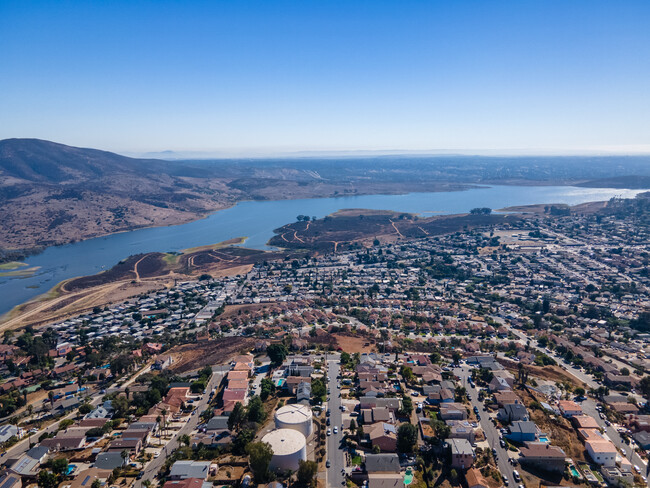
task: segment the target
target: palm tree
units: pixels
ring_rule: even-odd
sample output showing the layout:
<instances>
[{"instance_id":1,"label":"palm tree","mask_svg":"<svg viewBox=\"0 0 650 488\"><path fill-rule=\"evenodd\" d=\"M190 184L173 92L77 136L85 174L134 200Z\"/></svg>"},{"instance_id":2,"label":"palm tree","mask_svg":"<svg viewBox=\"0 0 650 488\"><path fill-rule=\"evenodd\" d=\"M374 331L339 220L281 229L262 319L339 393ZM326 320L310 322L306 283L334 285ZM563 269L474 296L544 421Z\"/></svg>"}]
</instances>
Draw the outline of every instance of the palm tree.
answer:
<instances>
[{"instance_id":1,"label":"palm tree","mask_svg":"<svg viewBox=\"0 0 650 488\"><path fill-rule=\"evenodd\" d=\"M126 449L125 449L121 451L121 457L123 460L123 465L126 465L127 463L128 458L129 460L130 455L129 451Z\"/></svg>"},{"instance_id":2,"label":"palm tree","mask_svg":"<svg viewBox=\"0 0 650 488\"><path fill-rule=\"evenodd\" d=\"M167 411L164 407L161 411L162 414L163 428L166 432L166 417Z\"/></svg>"}]
</instances>

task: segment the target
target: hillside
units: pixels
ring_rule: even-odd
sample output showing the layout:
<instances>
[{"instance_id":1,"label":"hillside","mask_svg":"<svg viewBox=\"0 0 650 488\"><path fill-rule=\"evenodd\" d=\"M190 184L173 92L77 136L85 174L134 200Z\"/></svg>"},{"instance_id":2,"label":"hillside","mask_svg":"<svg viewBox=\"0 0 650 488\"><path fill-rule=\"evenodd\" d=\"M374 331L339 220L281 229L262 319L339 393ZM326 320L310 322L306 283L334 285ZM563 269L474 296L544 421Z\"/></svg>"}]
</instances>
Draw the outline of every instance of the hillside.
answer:
<instances>
[{"instance_id":1,"label":"hillside","mask_svg":"<svg viewBox=\"0 0 650 488\"><path fill-rule=\"evenodd\" d=\"M650 157L545 157L401 156L334 158L240 159L197 161L169 161L131 158L100 150L74 147L36 139L7 139L0 142L0 261L20 259L25 253L46 246L65 243L137 228L185 223L242 200L272 200L348 196L352 195L465 190L475 184L580 184L596 187L649 187Z\"/></svg>"},{"instance_id":2,"label":"hillside","mask_svg":"<svg viewBox=\"0 0 650 488\"><path fill-rule=\"evenodd\" d=\"M239 195L239 191L230 190L222 179L212 177L199 179L192 176L193 170L182 165L155 160L134 159L103 151L73 147L35 139L9 139L0 142L0 249L24 249L68 242L140 227L174 224L193 220L207 213L231 204Z\"/></svg>"}]
</instances>

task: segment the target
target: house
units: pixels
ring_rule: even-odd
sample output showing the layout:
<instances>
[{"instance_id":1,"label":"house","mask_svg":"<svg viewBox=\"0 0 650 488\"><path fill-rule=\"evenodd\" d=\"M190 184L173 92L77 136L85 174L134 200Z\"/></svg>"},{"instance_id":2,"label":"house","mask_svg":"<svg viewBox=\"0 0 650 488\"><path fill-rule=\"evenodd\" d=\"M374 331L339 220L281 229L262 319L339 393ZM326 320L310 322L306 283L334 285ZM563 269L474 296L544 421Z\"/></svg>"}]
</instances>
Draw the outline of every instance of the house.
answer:
<instances>
[{"instance_id":1,"label":"house","mask_svg":"<svg viewBox=\"0 0 650 488\"><path fill-rule=\"evenodd\" d=\"M495 400L499 407L503 408L505 405L509 404L522 403L520 398L515 392L508 390L498 391L493 394Z\"/></svg>"},{"instance_id":2,"label":"house","mask_svg":"<svg viewBox=\"0 0 650 488\"><path fill-rule=\"evenodd\" d=\"M397 430L394 425L381 422L371 426L369 432L369 438L373 447L378 445L382 452L395 452L397 447Z\"/></svg>"},{"instance_id":3,"label":"house","mask_svg":"<svg viewBox=\"0 0 650 488\"><path fill-rule=\"evenodd\" d=\"M475 468L470 468L465 474L465 476L468 488L490 488L487 482L479 470Z\"/></svg>"},{"instance_id":4,"label":"house","mask_svg":"<svg viewBox=\"0 0 650 488\"><path fill-rule=\"evenodd\" d=\"M0 444L6 442L13 437L20 438L21 429L15 425L8 424L6 425L0 426Z\"/></svg>"},{"instance_id":5,"label":"house","mask_svg":"<svg viewBox=\"0 0 650 488\"><path fill-rule=\"evenodd\" d=\"M449 438L466 439L471 443L475 443L475 430L469 422L465 420L450 420L446 422L450 429Z\"/></svg>"},{"instance_id":6,"label":"house","mask_svg":"<svg viewBox=\"0 0 650 488\"><path fill-rule=\"evenodd\" d=\"M450 445L451 451L451 466L455 468L465 469L469 469L472 465L474 461L474 453L471 445L469 441L465 439L460 439L452 438L445 441Z\"/></svg>"},{"instance_id":7,"label":"house","mask_svg":"<svg viewBox=\"0 0 650 488\"><path fill-rule=\"evenodd\" d=\"M52 451L68 451L79 450L83 448L85 444L85 435L78 435L70 436L60 435L64 433L59 433L56 437L44 439L39 445L49 448Z\"/></svg>"},{"instance_id":8,"label":"house","mask_svg":"<svg viewBox=\"0 0 650 488\"><path fill-rule=\"evenodd\" d=\"M505 391L512 390L514 383L512 380L508 381L509 379L505 377L501 376L497 376L495 375L488 385L488 392Z\"/></svg>"},{"instance_id":9,"label":"house","mask_svg":"<svg viewBox=\"0 0 650 488\"><path fill-rule=\"evenodd\" d=\"M8 467L9 472L19 476L22 478L35 478L40 470L42 460L32 457L28 451L17 459L15 462Z\"/></svg>"},{"instance_id":10,"label":"house","mask_svg":"<svg viewBox=\"0 0 650 488\"><path fill-rule=\"evenodd\" d=\"M583 414L581 406L575 402L571 401L563 400L558 401L558 407L561 413L564 417L569 418Z\"/></svg>"},{"instance_id":11,"label":"house","mask_svg":"<svg viewBox=\"0 0 650 488\"><path fill-rule=\"evenodd\" d=\"M166 482L163 486L163 488L209 488L213 486L212 483L207 482L204 480L196 478L188 478L183 480L171 480Z\"/></svg>"},{"instance_id":12,"label":"house","mask_svg":"<svg viewBox=\"0 0 650 488\"><path fill-rule=\"evenodd\" d=\"M399 473L401 469L398 456L399 455L392 453L372 454L366 454L365 463L365 468L368 473Z\"/></svg>"},{"instance_id":13,"label":"house","mask_svg":"<svg viewBox=\"0 0 650 488\"><path fill-rule=\"evenodd\" d=\"M376 398L364 396L360 398L360 409L369 409L377 407L384 407L389 409L394 413L398 411L401 407L401 400L398 398Z\"/></svg>"},{"instance_id":14,"label":"house","mask_svg":"<svg viewBox=\"0 0 650 488\"><path fill-rule=\"evenodd\" d=\"M510 440L521 443L528 442L532 442L536 440L538 432L538 429L535 423L531 421L516 421L511 424L510 429L510 433L505 436Z\"/></svg>"},{"instance_id":15,"label":"house","mask_svg":"<svg viewBox=\"0 0 650 488\"><path fill-rule=\"evenodd\" d=\"M171 466L170 475L170 480L183 480L191 478L206 480L210 472L211 462L207 461L177 461Z\"/></svg>"},{"instance_id":16,"label":"house","mask_svg":"<svg viewBox=\"0 0 650 488\"><path fill-rule=\"evenodd\" d=\"M129 452L131 456L132 454L137 456L142 449L143 445L141 439L119 439L112 441L108 447L108 452L118 452L120 453L125 450Z\"/></svg>"},{"instance_id":17,"label":"house","mask_svg":"<svg viewBox=\"0 0 650 488\"><path fill-rule=\"evenodd\" d=\"M212 433L220 433L225 431L229 431L228 424L228 416L215 416L208 421L206 425L206 431Z\"/></svg>"},{"instance_id":18,"label":"house","mask_svg":"<svg viewBox=\"0 0 650 488\"><path fill-rule=\"evenodd\" d=\"M646 450L650 449L650 433L646 431L639 431L632 435L633 439L637 442L642 449Z\"/></svg>"},{"instance_id":19,"label":"house","mask_svg":"<svg viewBox=\"0 0 650 488\"><path fill-rule=\"evenodd\" d=\"M588 415L576 415L571 418L572 422L577 429L599 429L600 427L594 418Z\"/></svg>"},{"instance_id":20,"label":"house","mask_svg":"<svg viewBox=\"0 0 650 488\"><path fill-rule=\"evenodd\" d=\"M440 417L443 421L452 420L466 420L468 416L466 406L460 403L445 403L440 406Z\"/></svg>"},{"instance_id":21,"label":"house","mask_svg":"<svg viewBox=\"0 0 650 488\"><path fill-rule=\"evenodd\" d=\"M609 486L619 486L621 487L634 486L634 477L633 473L623 471L618 468L614 466L610 467L602 466L601 469L601 473Z\"/></svg>"},{"instance_id":22,"label":"house","mask_svg":"<svg viewBox=\"0 0 650 488\"><path fill-rule=\"evenodd\" d=\"M69 485L69 488L90 488L95 480L100 480L100 482L104 481L111 475L112 471L111 470L95 468L90 468L82 471L78 473Z\"/></svg>"},{"instance_id":23,"label":"house","mask_svg":"<svg viewBox=\"0 0 650 488\"><path fill-rule=\"evenodd\" d=\"M497 418L503 422L506 422L510 423L516 421L528 421L529 419L528 413L524 405L520 403L511 403L503 405L505 406L499 410L497 414Z\"/></svg>"},{"instance_id":24,"label":"house","mask_svg":"<svg viewBox=\"0 0 650 488\"><path fill-rule=\"evenodd\" d=\"M15 474L8 473L0 477L0 488L22 488L22 482L20 477Z\"/></svg>"},{"instance_id":25,"label":"house","mask_svg":"<svg viewBox=\"0 0 650 488\"><path fill-rule=\"evenodd\" d=\"M309 403L311 396L311 384L307 382L301 382L298 386L296 392L296 396L297 402L302 403Z\"/></svg>"},{"instance_id":26,"label":"house","mask_svg":"<svg viewBox=\"0 0 650 488\"><path fill-rule=\"evenodd\" d=\"M121 456L121 452L100 452L97 456L94 465L94 467L101 469L111 470L111 471L115 468L120 468L126 464L126 460Z\"/></svg>"},{"instance_id":27,"label":"house","mask_svg":"<svg viewBox=\"0 0 650 488\"><path fill-rule=\"evenodd\" d=\"M589 440L585 441L585 447L592 460L597 464L609 467L615 466L616 458L616 448L609 440L603 439L601 440Z\"/></svg>"},{"instance_id":28,"label":"house","mask_svg":"<svg viewBox=\"0 0 650 488\"><path fill-rule=\"evenodd\" d=\"M562 449L556 446L552 446L547 442L530 442L520 449L520 456L519 461L524 465L551 472L557 472L562 473L565 468L565 462L566 454Z\"/></svg>"},{"instance_id":29,"label":"house","mask_svg":"<svg viewBox=\"0 0 650 488\"><path fill-rule=\"evenodd\" d=\"M171 355L166 355L162 356L158 356L151 367L152 370L156 370L161 371L169 367L173 364L173 359Z\"/></svg>"},{"instance_id":30,"label":"house","mask_svg":"<svg viewBox=\"0 0 650 488\"><path fill-rule=\"evenodd\" d=\"M400 474L390 473L377 473L373 474L368 474L368 488L404 488L404 476Z\"/></svg>"}]
</instances>

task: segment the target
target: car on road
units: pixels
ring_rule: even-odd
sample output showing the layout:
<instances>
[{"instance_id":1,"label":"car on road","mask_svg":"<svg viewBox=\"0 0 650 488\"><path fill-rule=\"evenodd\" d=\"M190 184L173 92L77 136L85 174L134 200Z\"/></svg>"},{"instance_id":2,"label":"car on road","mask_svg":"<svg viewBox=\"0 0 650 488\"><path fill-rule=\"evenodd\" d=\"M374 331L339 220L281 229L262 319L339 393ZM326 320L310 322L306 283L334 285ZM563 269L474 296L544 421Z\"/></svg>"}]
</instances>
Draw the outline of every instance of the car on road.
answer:
<instances>
[{"instance_id":1,"label":"car on road","mask_svg":"<svg viewBox=\"0 0 650 488\"><path fill-rule=\"evenodd\" d=\"M639 467L640 466L634 465L634 469L639 475L641 472L641 471Z\"/></svg>"},{"instance_id":2,"label":"car on road","mask_svg":"<svg viewBox=\"0 0 650 488\"><path fill-rule=\"evenodd\" d=\"M500 439L500 445L503 449L504 448L506 447L506 443L504 439Z\"/></svg>"},{"instance_id":3,"label":"car on road","mask_svg":"<svg viewBox=\"0 0 650 488\"><path fill-rule=\"evenodd\" d=\"M338 427L335 426L333 430L333 433L336 434L338 433Z\"/></svg>"},{"instance_id":4,"label":"car on road","mask_svg":"<svg viewBox=\"0 0 650 488\"><path fill-rule=\"evenodd\" d=\"M327 426L330 426L331 422L331 419L329 418L327 418L326 423Z\"/></svg>"},{"instance_id":5,"label":"car on road","mask_svg":"<svg viewBox=\"0 0 650 488\"><path fill-rule=\"evenodd\" d=\"M506 475L502 475L503 480L503 484L508 487L509 481Z\"/></svg>"},{"instance_id":6,"label":"car on road","mask_svg":"<svg viewBox=\"0 0 650 488\"><path fill-rule=\"evenodd\" d=\"M330 428L329 430L328 428L327 432L327 436L331 436L332 433Z\"/></svg>"},{"instance_id":7,"label":"car on road","mask_svg":"<svg viewBox=\"0 0 650 488\"><path fill-rule=\"evenodd\" d=\"M331 463L329 459L326 462L326 467L329 468L331 467Z\"/></svg>"},{"instance_id":8,"label":"car on road","mask_svg":"<svg viewBox=\"0 0 650 488\"><path fill-rule=\"evenodd\" d=\"M328 407L328 410L326 412L326 416L329 417L331 413L331 411Z\"/></svg>"},{"instance_id":9,"label":"car on road","mask_svg":"<svg viewBox=\"0 0 650 488\"><path fill-rule=\"evenodd\" d=\"M136 478L137 479L139 480L140 479L144 476L144 472L140 471L142 472L139 472Z\"/></svg>"},{"instance_id":10,"label":"car on road","mask_svg":"<svg viewBox=\"0 0 650 488\"><path fill-rule=\"evenodd\" d=\"M492 453L495 458L496 458L498 454L496 448L492 448Z\"/></svg>"},{"instance_id":11,"label":"car on road","mask_svg":"<svg viewBox=\"0 0 650 488\"><path fill-rule=\"evenodd\" d=\"M519 474L517 470L513 470L513 476L516 482L522 481Z\"/></svg>"}]
</instances>

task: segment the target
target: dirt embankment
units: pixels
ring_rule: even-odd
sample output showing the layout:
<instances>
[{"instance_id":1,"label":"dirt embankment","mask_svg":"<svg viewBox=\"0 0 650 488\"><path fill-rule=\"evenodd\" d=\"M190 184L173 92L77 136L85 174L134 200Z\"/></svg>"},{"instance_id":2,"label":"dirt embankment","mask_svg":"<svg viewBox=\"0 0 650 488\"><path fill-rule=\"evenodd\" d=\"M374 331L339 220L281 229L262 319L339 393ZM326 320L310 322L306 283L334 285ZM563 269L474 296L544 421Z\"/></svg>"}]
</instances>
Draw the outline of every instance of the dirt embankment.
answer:
<instances>
[{"instance_id":1,"label":"dirt embankment","mask_svg":"<svg viewBox=\"0 0 650 488\"><path fill-rule=\"evenodd\" d=\"M166 352L173 357L174 361L170 368L173 373L182 373L202 368L207 365L223 364L227 362L236 355L244 351L248 351L255 345L255 340L251 338L237 337L230 337L176 346Z\"/></svg>"}]
</instances>

